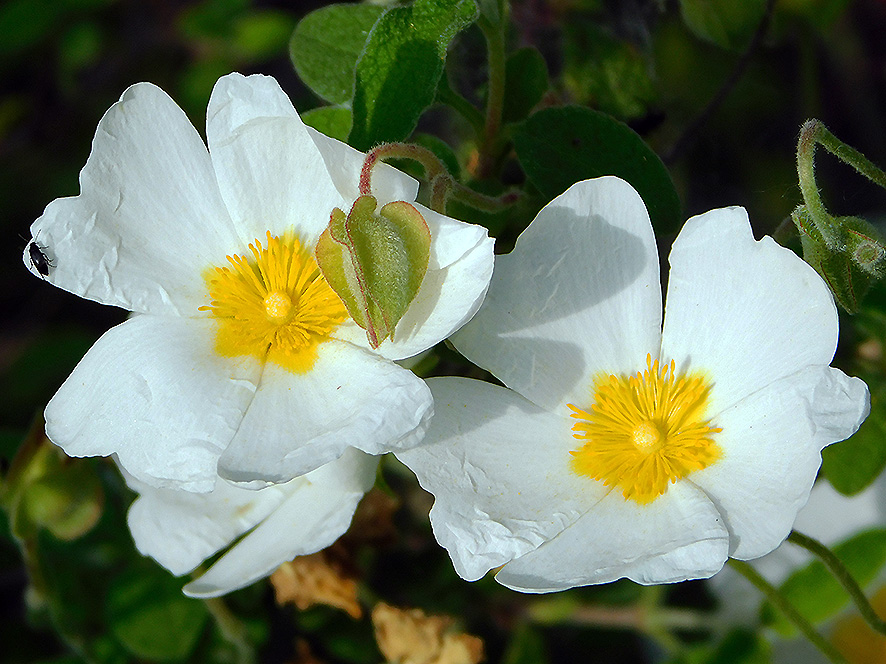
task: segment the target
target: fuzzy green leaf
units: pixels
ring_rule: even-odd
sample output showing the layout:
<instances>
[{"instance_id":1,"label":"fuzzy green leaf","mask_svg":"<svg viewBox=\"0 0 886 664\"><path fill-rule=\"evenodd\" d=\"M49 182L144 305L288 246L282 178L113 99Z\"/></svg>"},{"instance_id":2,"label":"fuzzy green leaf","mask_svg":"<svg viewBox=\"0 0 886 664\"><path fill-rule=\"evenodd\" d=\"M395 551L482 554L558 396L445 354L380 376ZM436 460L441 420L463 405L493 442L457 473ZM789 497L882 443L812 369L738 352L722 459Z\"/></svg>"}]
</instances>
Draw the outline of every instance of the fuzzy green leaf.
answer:
<instances>
[{"instance_id":1,"label":"fuzzy green leaf","mask_svg":"<svg viewBox=\"0 0 886 664\"><path fill-rule=\"evenodd\" d=\"M353 102L354 122L349 143L360 150L367 150L377 143L404 140L413 132L422 113L434 102L438 84L442 74L448 46L455 35L476 20L477 8L473 0L417 0L411 6L394 8L385 13L374 27L356 69L356 85Z\"/></svg>"}]
</instances>

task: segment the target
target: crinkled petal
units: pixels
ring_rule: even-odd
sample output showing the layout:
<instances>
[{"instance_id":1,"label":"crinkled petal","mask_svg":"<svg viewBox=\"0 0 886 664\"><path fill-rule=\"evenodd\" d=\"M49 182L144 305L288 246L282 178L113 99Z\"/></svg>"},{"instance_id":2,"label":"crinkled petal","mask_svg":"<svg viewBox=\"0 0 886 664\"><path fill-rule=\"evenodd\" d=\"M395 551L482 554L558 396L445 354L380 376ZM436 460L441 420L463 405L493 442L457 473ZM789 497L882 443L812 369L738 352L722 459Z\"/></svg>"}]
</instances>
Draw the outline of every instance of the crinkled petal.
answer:
<instances>
[{"instance_id":1,"label":"crinkled petal","mask_svg":"<svg viewBox=\"0 0 886 664\"><path fill-rule=\"evenodd\" d=\"M577 183L543 209L518 240L513 253L497 257L495 272L486 300L474 318L451 339L460 352L539 406L567 413L566 403L588 405L594 374L636 372L643 364L648 353L658 357L661 323L661 298L657 249L648 214L640 196L625 182L612 176Z\"/></svg>"},{"instance_id":2,"label":"crinkled petal","mask_svg":"<svg viewBox=\"0 0 886 664\"><path fill-rule=\"evenodd\" d=\"M427 272L415 299L397 326L392 339L385 340L375 352L390 359L398 360L416 355L446 338L473 316L481 305L492 275L494 242L483 227L458 221L435 212L419 204L415 204L428 224L432 236L430 260ZM336 332L335 336L360 346L369 348L365 330L350 321Z\"/></svg>"},{"instance_id":3,"label":"crinkled petal","mask_svg":"<svg viewBox=\"0 0 886 664\"><path fill-rule=\"evenodd\" d=\"M568 418L542 410L513 391L481 381L450 377L428 379L435 403L435 414L423 444L396 455L415 473L422 487L436 497L430 516L436 540L448 551L460 576L473 582L488 571L536 548L570 525L605 495L602 485L577 475L569 468L570 451L577 447Z\"/></svg>"},{"instance_id":4,"label":"crinkled petal","mask_svg":"<svg viewBox=\"0 0 886 664\"><path fill-rule=\"evenodd\" d=\"M218 479L214 489L208 493L196 493L173 489L155 488L134 479L124 471L128 485L140 494L128 510L127 521L137 548L144 555L151 557L175 575L182 575L193 570L205 559L229 545L232 541L262 521L305 482L303 477L283 485L276 485L257 491L240 488Z\"/></svg>"},{"instance_id":5,"label":"crinkled petal","mask_svg":"<svg viewBox=\"0 0 886 664\"><path fill-rule=\"evenodd\" d=\"M288 98L273 77L258 75L246 77L236 73L221 77L214 87L207 110L207 137L212 160L222 195L241 236L241 251L245 251L249 242L264 238L268 230L275 236L294 228L303 243L311 247L327 225L334 207L349 209L350 205L337 190L319 150Z\"/></svg>"},{"instance_id":6,"label":"crinkled petal","mask_svg":"<svg viewBox=\"0 0 886 664\"><path fill-rule=\"evenodd\" d=\"M376 459L351 448L340 458L293 482L293 489L287 499L267 518L223 556L202 576L185 586L184 593L193 597L211 597L221 595L243 587L272 573L279 565L296 557L316 552L330 545L347 530L360 499L371 487L375 478Z\"/></svg>"},{"instance_id":7,"label":"crinkled petal","mask_svg":"<svg viewBox=\"0 0 886 664\"><path fill-rule=\"evenodd\" d=\"M716 509L702 492L688 483L678 483L670 486L666 494L646 506L624 498L619 490L613 490L597 505L556 537L533 551L507 564L496 576L497 581L515 590L538 593L563 590L577 586L610 582L625 577L642 584L657 584L709 577L721 569L727 558L729 537Z\"/></svg>"},{"instance_id":8,"label":"crinkled petal","mask_svg":"<svg viewBox=\"0 0 886 664\"><path fill-rule=\"evenodd\" d=\"M340 456L350 446L371 454L378 454L406 448L419 442L433 411L432 396L425 383L411 372L383 358L338 340L329 340L319 346L316 362L308 372L297 375L270 362L265 365L260 385L236 435L220 459L219 475L239 483L282 482L311 471Z\"/></svg>"},{"instance_id":9,"label":"crinkled petal","mask_svg":"<svg viewBox=\"0 0 886 664\"><path fill-rule=\"evenodd\" d=\"M155 487L181 488L199 492L210 492L215 485L217 459L237 430L246 409L253 398L262 368L253 360L220 358L213 350L213 326L209 320L143 315L134 317L104 334L83 358L46 407L46 434L70 456L105 456L117 453L120 464L137 479Z\"/></svg>"},{"instance_id":10,"label":"crinkled petal","mask_svg":"<svg viewBox=\"0 0 886 664\"><path fill-rule=\"evenodd\" d=\"M688 478L708 494L720 511L731 536L730 556L741 559L751 559L764 555L779 545L789 533L799 510L806 502L821 462L820 451L824 446L846 438L855 432L869 412L869 395L865 383L826 365L807 368L767 386L716 416L715 424L723 430L717 434L716 441L723 451L723 458L705 469L694 473Z\"/></svg>"},{"instance_id":11,"label":"crinkled petal","mask_svg":"<svg viewBox=\"0 0 886 664\"><path fill-rule=\"evenodd\" d=\"M359 183L361 171L366 155L343 142L325 135L310 126L306 128L320 151L330 176L342 197L348 201L354 201L359 195ZM371 192L381 204L399 200L410 202L414 201L418 192L418 182L404 173L383 162L377 162L372 170L371 181Z\"/></svg>"},{"instance_id":12,"label":"crinkled petal","mask_svg":"<svg viewBox=\"0 0 886 664\"><path fill-rule=\"evenodd\" d=\"M80 175L80 196L54 200L31 228L32 235L52 266L46 279L59 287L91 300L143 313L194 316L206 297L202 269L225 254L237 243L237 235L220 196L207 149L182 110L164 92L152 84L142 83L130 86L99 122L90 155ZM24 256L25 265L40 277L30 262L27 249Z\"/></svg>"},{"instance_id":13,"label":"crinkled petal","mask_svg":"<svg viewBox=\"0 0 886 664\"><path fill-rule=\"evenodd\" d=\"M810 365L828 365L832 358L837 344L838 318L832 295L824 282L812 268L789 250L778 245L769 236L755 242L745 209L726 207L689 219L674 244L670 256L671 267L662 342L662 358L675 360L678 365L704 370L713 379L710 412L717 413L772 382Z\"/></svg>"}]
</instances>

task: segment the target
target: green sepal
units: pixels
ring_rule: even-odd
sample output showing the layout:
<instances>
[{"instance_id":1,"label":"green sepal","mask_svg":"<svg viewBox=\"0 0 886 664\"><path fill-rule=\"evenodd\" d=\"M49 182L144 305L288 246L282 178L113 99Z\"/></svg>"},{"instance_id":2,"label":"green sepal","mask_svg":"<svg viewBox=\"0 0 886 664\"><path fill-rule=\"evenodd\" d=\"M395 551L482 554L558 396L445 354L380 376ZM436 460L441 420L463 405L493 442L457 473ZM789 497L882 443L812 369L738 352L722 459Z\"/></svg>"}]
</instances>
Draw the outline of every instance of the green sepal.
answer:
<instances>
[{"instance_id":1,"label":"green sepal","mask_svg":"<svg viewBox=\"0 0 886 664\"><path fill-rule=\"evenodd\" d=\"M858 312L861 302L873 283L878 265L869 263L864 270L858 259L864 263L867 257L857 255L868 246L881 246L877 233L868 223L856 217L842 217L834 219L835 225L841 229L841 245L833 249L827 244L804 206L800 206L792 214L792 218L799 232L803 251L803 257L822 277L828 285L839 305L849 313L854 314Z\"/></svg>"},{"instance_id":2,"label":"green sepal","mask_svg":"<svg viewBox=\"0 0 886 664\"><path fill-rule=\"evenodd\" d=\"M427 223L415 207L404 201L390 202L376 212L377 201L373 196L365 195L357 198L348 215L338 208L333 210L328 227L320 236L315 251L317 263L329 284L342 300L354 321L365 330L371 347L376 349L385 339L393 337L394 330L418 292L428 267L431 237Z\"/></svg>"}]
</instances>

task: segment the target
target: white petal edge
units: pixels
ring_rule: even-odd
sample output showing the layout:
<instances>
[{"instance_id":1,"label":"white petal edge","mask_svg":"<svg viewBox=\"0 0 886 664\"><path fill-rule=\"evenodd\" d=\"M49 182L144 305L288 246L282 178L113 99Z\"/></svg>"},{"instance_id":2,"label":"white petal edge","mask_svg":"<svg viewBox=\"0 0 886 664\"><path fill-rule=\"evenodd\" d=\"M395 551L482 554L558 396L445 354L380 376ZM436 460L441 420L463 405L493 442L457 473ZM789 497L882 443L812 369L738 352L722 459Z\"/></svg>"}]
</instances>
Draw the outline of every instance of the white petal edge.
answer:
<instances>
[{"instance_id":1,"label":"white petal edge","mask_svg":"<svg viewBox=\"0 0 886 664\"><path fill-rule=\"evenodd\" d=\"M70 456L106 456L117 453L120 465L137 479L152 486L207 492L215 487L217 460L239 427L243 415L253 398L261 368L255 361L221 358L213 350L214 329L208 320L138 315L106 332L87 353L45 408L47 436Z\"/></svg>"},{"instance_id":2,"label":"white petal edge","mask_svg":"<svg viewBox=\"0 0 886 664\"><path fill-rule=\"evenodd\" d=\"M205 559L229 545L233 540L266 518L306 480L299 478L287 484L271 486L258 491L239 488L218 478L213 490L208 493L195 493L180 490L155 488L134 479L123 470L128 485L139 494L128 510L127 522L137 548L141 554L152 558L177 577L193 570Z\"/></svg>"},{"instance_id":3,"label":"white petal edge","mask_svg":"<svg viewBox=\"0 0 886 664\"><path fill-rule=\"evenodd\" d=\"M263 483L279 483L307 473L340 456L351 446L370 454L379 454L406 448L420 442L433 411L431 392L420 378L390 361L341 341L332 339L319 346L316 362L307 373L295 374L271 363L266 363L259 387L236 434L219 461L219 474L231 481L259 486Z\"/></svg>"},{"instance_id":4,"label":"white petal edge","mask_svg":"<svg viewBox=\"0 0 886 664\"><path fill-rule=\"evenodd\" d=\"M539 593L558 591L578 586L606 583L624 578L647 585L710 577L722 568L728 553L728 534L716 509L701 491L685 482L671 485L666 493L650 504L640 505L624 498L617 489L612 491L600 503L556 537L535 550L505 565L495 578L499 583L520 592Z\"/></svg>"},{"instance_id":5,"label":"white petal edge","mask_svg":"<svg viewBox=\"0 0 886 664\"><path fill-rule=\"evenodd\" d=\"M427 381L435 400L435 414L423 444L395 455L415 473L422 487L434 495L435 503L429 514L436 539L449 553L458 574L470 582L483 576L487 571L531 551L561 532L599 501L607 493L600 484L577 475L569 468L570 452L579 446L572 434L570 419L542 410L513 391L481 381L452 377L431 378Z\"/></svg>"},{"instance_id":6,"label":"white petal edge","mask_svg":"<svg viewBox=\"0 0 886 664\"><path fill-rule=\"evenodd\" d=\"M708 494L723 516L731 535L730 556L745 560L757 558L775 549L789 534L798 512L806 502L821 462L820 452L823 447L846 438L856 431L869 412L869 393L863 381L847 376L837 369L825 366L807 368L773 383L741 401L717 416L714 423L723 429L715 438L723 451L723 458L705 469L694 473L688 478Z\"/></svg>"},{"instance_id":7,"label":"white petal edge","mask_svg":"<svg viewBox=\"0 0 886 664\"><path fill-rule=\"evenodd\" d=\"M244 76L235 73L220 78L213 89L207 112L207 134L210 153L221 193L240 234L242 247L235 253L245 252L249 243L257 239L264 240L266 232L279 236L289 229L297 231L300 241L311 249L327 225L334 207L349 208L349 204L336 189L320 151L287 97L274 78L261 75Z\"/></svg>"},{"instance_id":8,"label":"white petal edge","mask_svg":"<svg viewBox=\"0 0 886 664\"><path fill-rule=\"evenodd\" d=\"M162 89L146 82L130 86L100 120L89 157L80 175L80 195L53 201L31 227L32 235L52 266L46 279L57 286L88 299L137 312L186 316L195 315L206 298L202 270L234 247L238 238L219 193L206 146L183 112ZM27 250L22 259L34 274L43 278L31 265Z\"/></svg>"},{"instance_id":9,"label":"white petal edge","mask_svg":"<svg viewBox=\"0 0 886 664\"><path fill-rule=\"evenodd\" d=\"M483 227L458 221L435 212L419 204L414 204L428 224L432 239L428 270L415 299L397 326L392 339L385 340L374 352L389 359L398 360L411 357L433 346L449 336L463 325L476 313L483 301L493 272L494 254L494 241ZM366 331L350 321L335 332L334 337L368 348Z\"/></svg>"},{"instance_id":10,"label":"white petal edge","mask_svg":"<svg viewBox=\"0 0 886 664\"><path fill-rule=\"evenodd\" d=\"M658 356L661 325L661 295L657 246L643 200L629 184L613 176L578 182L544 208L517 241L514 252L496 258L496 267L486 300L473 319L451 338L454 346L468 358L541 407L568 414L566 403L589 404L593 379L598 372L614 373L635 372L643 367L647 353Z\"/></svg>"},{"instance_id":11,"label":"white petal edge","mask_svg":"<svg viewBox=\"0 0 886 664\"><path fill-rule=\"evenodd\" d=\"M838 318L832 295L824 282L812 268L789 250L778 245L769 236L755 242L746 211L742 208L723 208L690 218L674 243L670 257L671 267L662 342L662 358L675 360L678 366L702 370L710 375L714 383L711 395L710 412L717 413L772 382L808 366L829 364L837 346Z\"/></svg>"},{"instance_id":12,"label":"white petal edge","mask_svg":"<svg viewBox=\"0 0 886 664\"><path fill-rule=\"evenodd\" d=\"M297 480L299 486L273 513L226 553L203 575L185 586L184 593L192 597L202 598L219 596L248 585L270 574L280 565L297 556L310 554L328 547L347 530L361 497L373 486L378 459L351 448L338 459Z\"/></svg>"}]
</instances>

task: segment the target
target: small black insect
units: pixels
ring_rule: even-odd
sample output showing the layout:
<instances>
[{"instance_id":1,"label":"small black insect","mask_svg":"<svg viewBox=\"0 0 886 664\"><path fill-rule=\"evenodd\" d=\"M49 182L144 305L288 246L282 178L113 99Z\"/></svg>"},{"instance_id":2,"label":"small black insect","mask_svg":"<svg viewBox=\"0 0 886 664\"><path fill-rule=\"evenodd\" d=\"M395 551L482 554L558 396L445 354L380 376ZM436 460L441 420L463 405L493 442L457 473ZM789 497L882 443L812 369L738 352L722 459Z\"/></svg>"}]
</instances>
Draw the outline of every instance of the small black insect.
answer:
<instances>
[{"instance_id":1,"label":"small black insect","mask_svg":"<svg viewBox=\"0 0 886 664\"><path fill-rule=\"evenodd\" d=\"M48 277L50 269L56 266L46 255L43 248L34 240L31 240L27 247L30 261L33 268L43 277Z\"/></svg>"}]
</instances>

